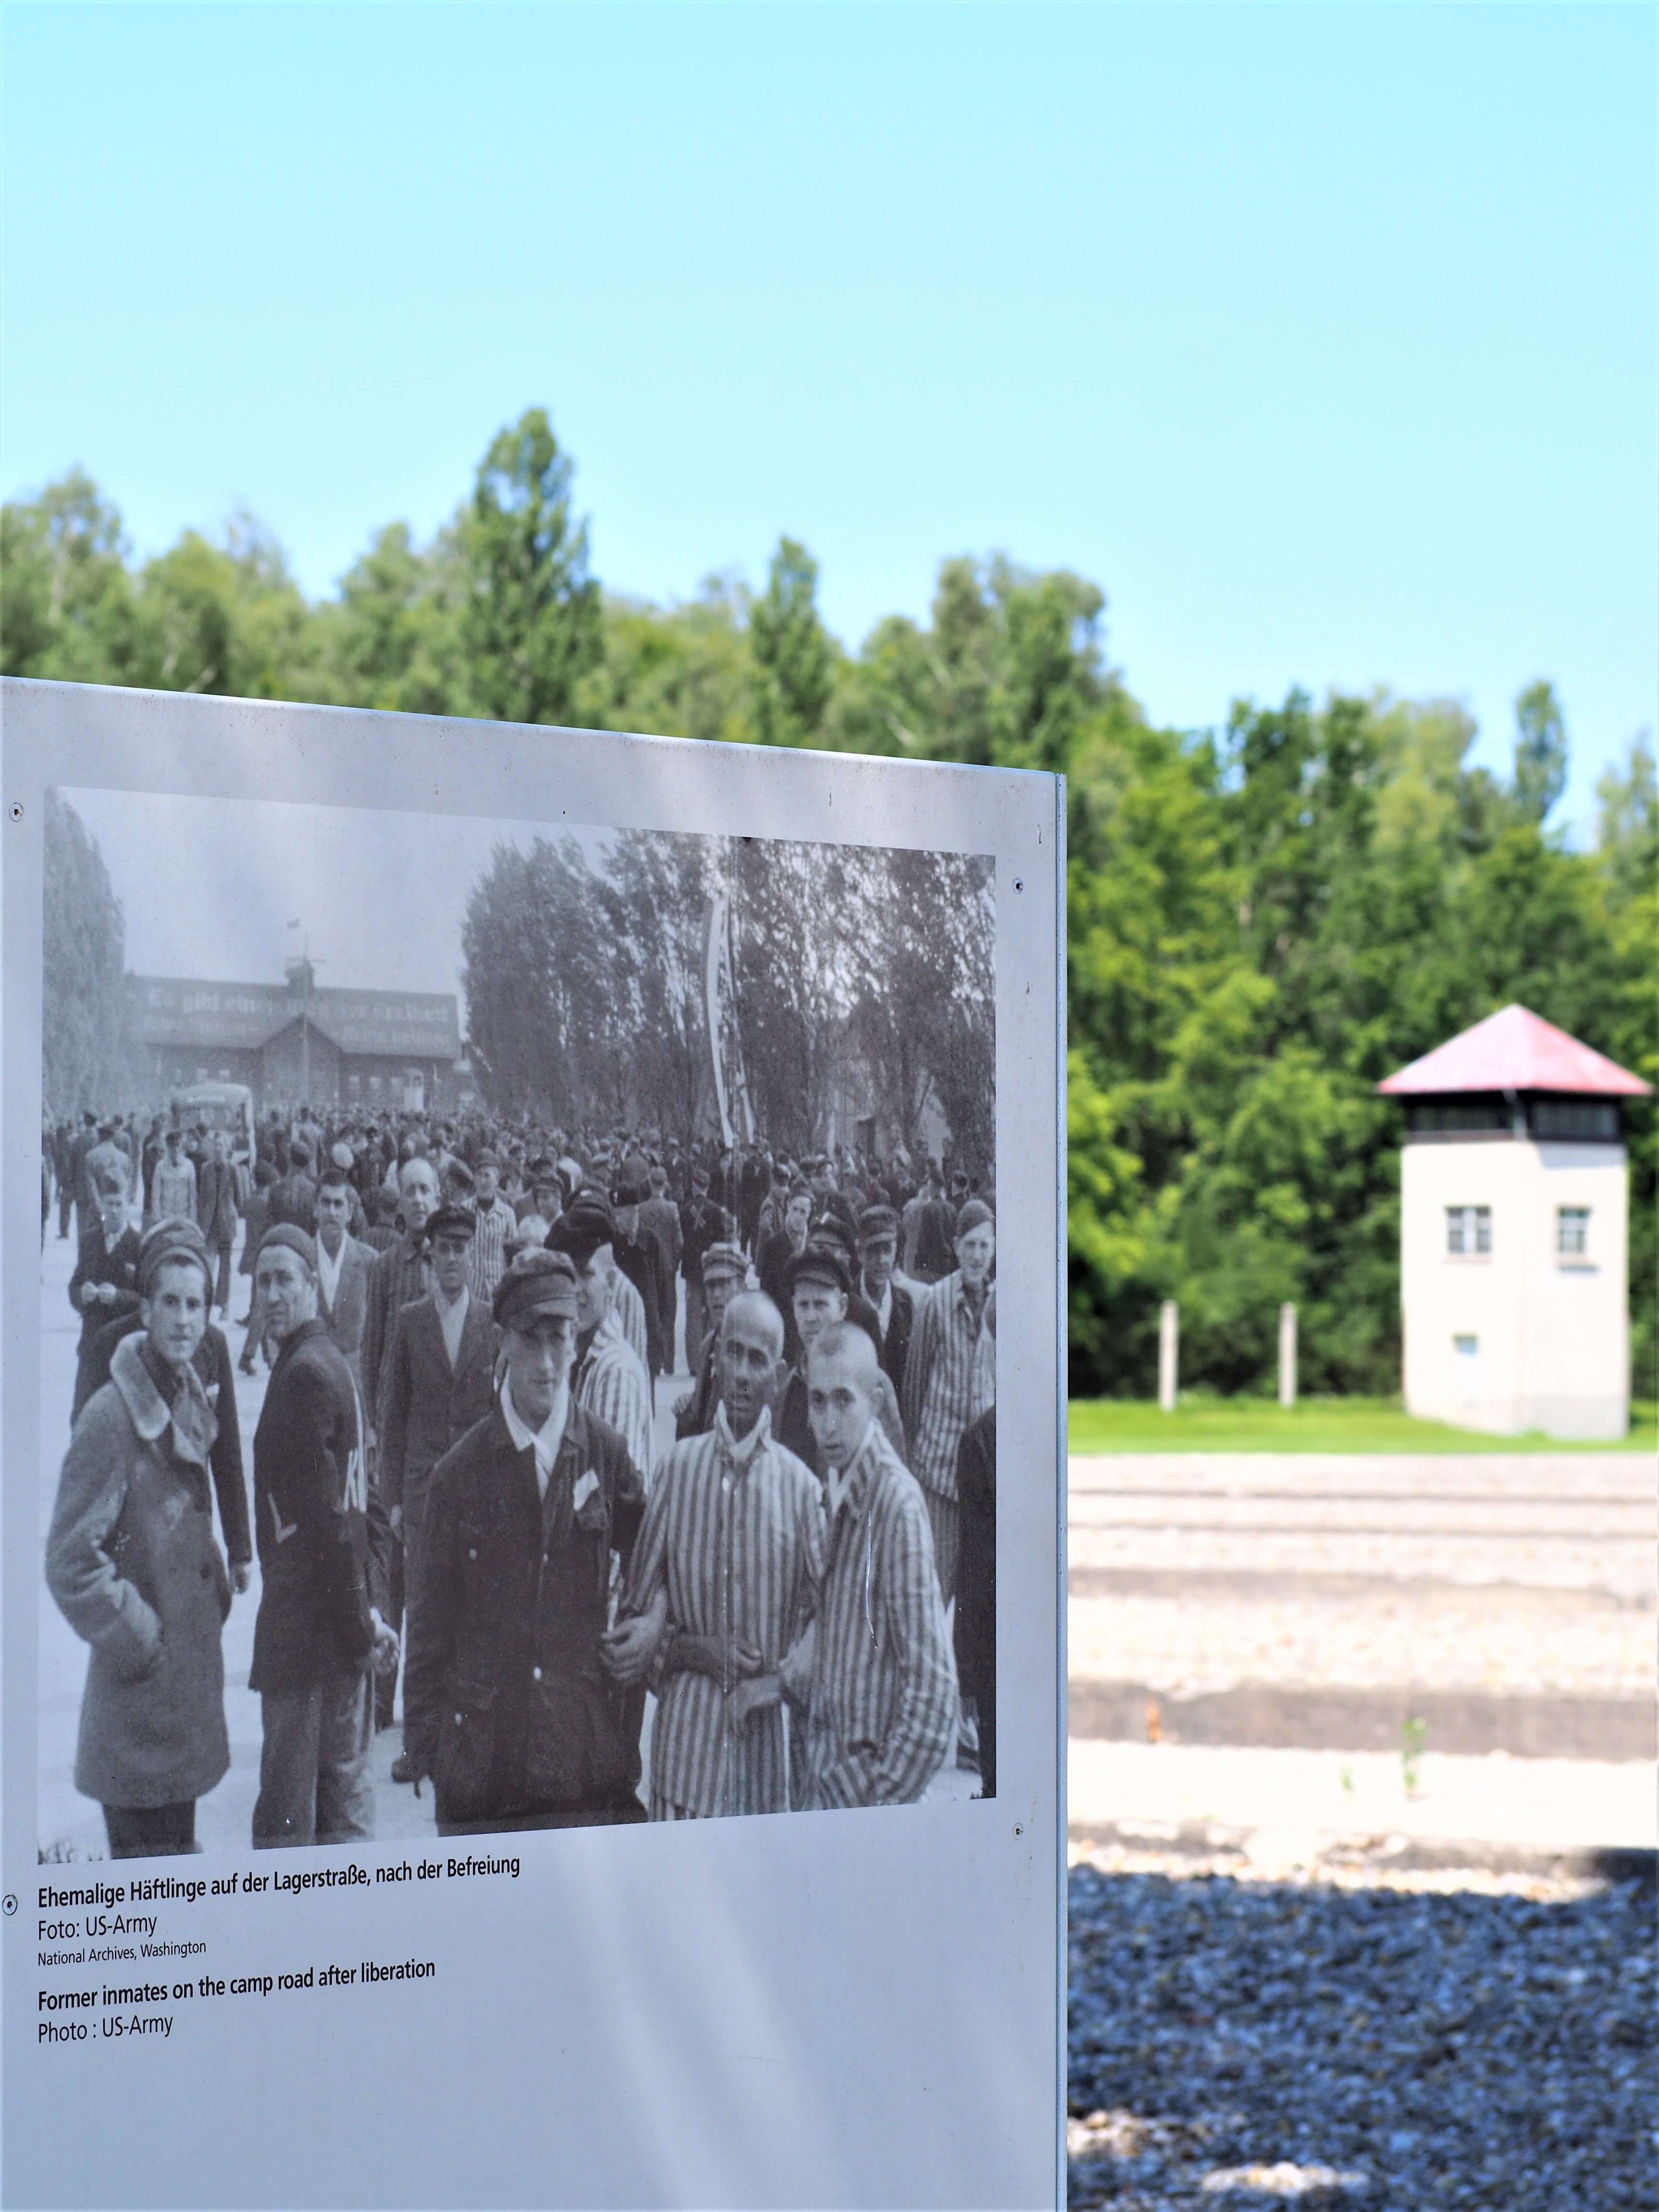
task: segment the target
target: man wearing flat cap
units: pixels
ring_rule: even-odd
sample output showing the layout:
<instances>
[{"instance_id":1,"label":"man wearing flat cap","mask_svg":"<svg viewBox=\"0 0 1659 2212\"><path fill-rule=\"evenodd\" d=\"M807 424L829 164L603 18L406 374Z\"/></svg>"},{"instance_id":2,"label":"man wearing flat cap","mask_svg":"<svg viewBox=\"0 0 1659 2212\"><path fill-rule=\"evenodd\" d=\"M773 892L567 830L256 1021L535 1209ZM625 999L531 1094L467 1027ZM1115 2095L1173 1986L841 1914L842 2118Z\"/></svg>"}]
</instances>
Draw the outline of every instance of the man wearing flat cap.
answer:
<instances>
[{"instance_id":1,"label":"man wearing flat cap","mask_svg":"<svg viewBox=\"0 0 1659 2212\"><path fill-rule=\"evenodd\" d=\"M643 1484L647 1487L653 1462L652 1393L646 1369L627 1338L607 1298L616 1276L611 1263L610 1209L599 1194L584 1191L554 1227L550 1242L570 1261L577 1285L576 1342L570 1387L578 1402L622 1436Z\"/></svg>"},{"instance_id":2,"label":"man wearing flat cap","mask_svg":"<svg viewBox=\"0 0 1659 2212\"><path fill-rule=\"evenodd\" d=\"M878 1350L882 1367L902 1399L906 1360L914 1320L914 1306L910 1290L893 1280L898 1246L899 1217L896 1209L882 1202L867 1206L860 1214L859 1226L860 1291L876 1315L879 1332Z\"/></svg>"},{"instance_id":3,"label":"man wearing flat cap","mask_svg":"<svg viewBox=\"0 0 1659 2212\"><path fill-rule=\"evenodd\" d=\"M563 1210L564 1189L559 1170L550 1156L539 1152L529 1162L525 1176L526 1188L515 1205L516 1216L520 1224L532 1213L537 1214L550 1226Z\"/></svg>"},{"instance_id":4,"label":"man wearing flat cap","mask_svg":"<svg viewBox=\"0 0 1659 2212\"><path fill-rule=\"evenodd\" d=\"M749 1265L746 1255L737 1243L722 1240L708 1244L702 1256L703 1298L701 1303L709 1322L707 1334L695 1356L696 1381L694 1389L676 1405L676 1440L708 1432L712 1427L722 1393L718 1346L724 1315L728 1305L746 1286Z\"/></svg>"},{"instance_id":5,"label":"man wearing flat cap","mask_svg":"<svg viewBox=\"0 0 1659 2212\"><path fill-rule=\"evenodd\" d=\"M644 1299L641 1291L618 1263L617 1232L614 1213L604 1193L589 1186L573 1194L563 1216L568 1238L550 1236L549 1244L574 1253L586 1248L603 1277L605 1310L614 1317L620 1333L648 1376L650 1341ZM577 1261L578 1274L582 1273L582 1261Z\"/></svg>"},{"instance_id":6,"label":"man wearing flat cap","mask_svg":"<svg viewBox=\"0 0 1659 2212\"><path fill-rule=\"evenodd\" d=\"M445 1204L426 1224L434 1285L426 1296L403 1307L395 1323L380 1423L378 1482L395 1537L403 1546L405 1607L411 1606L420 1582L419 1556L432 1473L444 1455L490 1412L497 1335L491 1311L471 1295L469 1280L477 1224L470 1208ZM411 1783L416 1778L406 1749L391 1770L393 1781Z\"/></svg>"},{"instance_id":7,"label":"man wearing flat cap","mask_svg":"<svg viewBox=\"0 0 1659 2212\"><path fill-rule=\"evenodd\" d=\"M318 1263L311 1236L290 1222L267 1230L255 1266L256 1291L277 1348L254 1439L254 1519L263 1586L249 1681L262 1698L263 1748L252 1837L256 1848L355 1840L374 1835L374 1790L367 1771L373 1723L370 1666L396 1666L397 1636L383 1618L390 1534L383 1506L368 1481L362 1407L349 1367L318 1316Z\"/></svg>"},{"instance_id":8,"label":"man wearing flat cap","mask_svg":"<svg viewBox=\"0 0 1659 2212\"><path fill-rule=\"evenodd\" d=\"M110 1355L108 1376L76 1421L62 1472L46 1550L46 1583L66 1620L91 1648L81 1717L75 1776L76 1789L102 1803L112 1856L148 1856L193 1851L197 1800L217 1784L229 1765L221 1633L232 1601L232 1578L213 1532L210 1465L216 1419L194 1358L207 1328L213 1284L206 1244L194 1222L163 1222L147 1242L137 1272L139 1328L119 1337ZM238 1530L225 1514L226 1538L246 1540L246 1508Z\"/></svg>"},{"instance_id":9,"label":"man wearing flat cap","mask_svg":"<svg viewBox=\"0 0 1659 2212\"><path fill-rule=\"evenodd\" d=\"M825 1329L848 1321L865 1332L880 1357L876 1321L871 1308L853 1291L853 1271L837 1220L832 1218L783 1268L783 1282L793 1313L800 1355L789 1373L777 1412L776 1431L780 1442L818 1474L823 1472L818 1443L810 1422L808 1403L808 1362L812 1345ZM881 1429L902 1466L905 1459L905 1437L896 1397L887 1376L878 1370L874 1388L874 1407Z\"/></svg>"},{"instance_id":10,"label":"man wearing flat cap","mask_svg":"<svg viewBox=\"0 0 1659 2212\"><path fill-rule=\"evenodd\" d=\"M629 1822L645 1817L638 1795L643 1692L616 1681L605 1657L616 1570L627 1567L643 1514L643 1482L621 1437L577 1401L570 1386L578 1325L578 1275L568 1254L532 1248L514 1259L495 1295L505 1374L491 1410L434 1469L412 1607L404 1702L410 1755L418 1775L433 1777L441 1834Z\"/></svg>"},{"instance_id":11,"label":"man wearing flat cap","mask_svg":"<svg viewBox=\"0 0 1659 2212\"><path fill-rule=\"evenodd\" d=\"M129 1223L129 1182L123 1168L106 1167L89 1179L95 1212L89 1214L80 1239L76 1266L68 1285L69 1302L82 1321L77 1351L77 1383L73 1403L76 1413L91 1392L82 1386L82 1378L95 1337L113 1319L136 1314L141 1303L137 1281L141 1255L140 1237Z\"/></svg>"},{"instance_id":12,"label":"man wearing flat cap","mask_svg":"<svg viewBox=\"0 0 1659 2212\"><path fill-rule=\"evenodd\" d=\"M673 1304L671 1286L665 1340L663 1287L657 1245L641 1220L641 1207L649 1196L648 1170L638 1155L630 1155L617 1175L612 1210L611 1255L614 1275L630 1283L639 1297L646 1331L646 1369L653 1385L659 1374L672 1370Z\"/></svg>"}]
</instances>

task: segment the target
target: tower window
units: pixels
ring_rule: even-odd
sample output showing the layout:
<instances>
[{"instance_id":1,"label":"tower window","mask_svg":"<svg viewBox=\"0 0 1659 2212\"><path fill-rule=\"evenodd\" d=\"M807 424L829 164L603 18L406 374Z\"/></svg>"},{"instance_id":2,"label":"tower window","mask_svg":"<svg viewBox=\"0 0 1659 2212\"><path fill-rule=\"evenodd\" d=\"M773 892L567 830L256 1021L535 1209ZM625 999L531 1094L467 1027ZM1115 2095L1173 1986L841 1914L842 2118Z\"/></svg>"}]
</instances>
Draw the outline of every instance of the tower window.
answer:
<instances>
[{"instance_id":1,"label":"tower window","mask_svg":"<svg viewBox=\"0 0 1659 2212\"><path fill-rule=\"evenodd\" d=\"M1447 1206L1447 1254L1458 1256L1489 1255L1492 1251L1492 1209L1485 1206Z\"/></svg>"},{"instance_id":2,"label":"tower window","mask_svg":"<svg viewBox=\"0 0 1659 2212\"><path fill-rule=\"evenodd\" d=\"M1590 1208L1578 1206L1561 1206L1557 1209L1557 1250L1559 1256L1565 1258L1581 1258L1588 1255Z\"/></svg>"},{"instance_id":3,"label":"tower window","mask_svg":"<svg viewBox=\"0 0 1659 2212\"><path fill-rule=\"evenodd\" d=\"M1603 1103L1537 1101L1532 1106L1528 1115L1534 1136L1571 1139L1616 1139L1620 1133L1620 1117L1617 1105Z\"/></svg>"}]
</instances>

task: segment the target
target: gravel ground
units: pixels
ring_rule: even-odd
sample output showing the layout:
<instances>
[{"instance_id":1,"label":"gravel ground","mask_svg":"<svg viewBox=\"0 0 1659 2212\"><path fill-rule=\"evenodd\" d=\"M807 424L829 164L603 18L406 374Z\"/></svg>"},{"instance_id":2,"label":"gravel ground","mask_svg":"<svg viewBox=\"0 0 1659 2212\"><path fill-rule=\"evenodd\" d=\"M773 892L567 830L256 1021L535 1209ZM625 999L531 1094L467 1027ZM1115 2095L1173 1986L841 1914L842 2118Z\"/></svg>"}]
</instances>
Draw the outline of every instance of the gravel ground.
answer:
<instances>
[{"instance_id":1,"label":"gravel ground","mask_svg":"<svg viewBox=\"0 0 1659 2212\"><path fill-rule=\"evenodd\" d=\"M1307 1882L1245 1880L1150 1854L1116 1852L1074 1867L1071 1879L1070 2203L1142 2212L1281 2203L1405 2212L1454 2205L1506 2212L1609 2212L1659 2203L1659 2069L1656 2067L1655 1908L1651 1887L1456 1873L1381 1877L1371 1869Z\"/></svg>"}]
</instances>

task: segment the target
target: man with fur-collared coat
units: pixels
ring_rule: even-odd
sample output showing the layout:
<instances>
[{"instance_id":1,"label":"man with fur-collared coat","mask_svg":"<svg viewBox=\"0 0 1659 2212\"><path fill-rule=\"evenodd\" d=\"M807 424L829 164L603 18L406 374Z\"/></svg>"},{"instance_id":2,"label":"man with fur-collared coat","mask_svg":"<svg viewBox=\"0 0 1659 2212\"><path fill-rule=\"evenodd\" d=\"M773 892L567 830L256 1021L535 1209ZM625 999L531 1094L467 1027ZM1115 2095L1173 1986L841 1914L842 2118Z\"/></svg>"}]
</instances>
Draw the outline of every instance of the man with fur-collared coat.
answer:
<instances>
[{"instance_id":1,"label":"man with fur-collared coat","mask_svg":"<svg viewBox=\"0 0 1659 2212\"><path fill-rule=\"evenodd\" d=\"M192 1358L205 1328L211 1283L206 1245L193 1224L179 1222L149 1243L138 1277L142 1328L114 1346L107 1381L89 1399L76 1424L63 1468L46 1550L46 1583L70 1625L91 1647L80 1723L75 1785L103 1806L112 1856L149 1856L194 1850L196 1800L216 1784L229 1765L221 1634L232 1600L230 1576L214 1533L210 1459L216 1421Z\"/></svg>"}]
</instances>

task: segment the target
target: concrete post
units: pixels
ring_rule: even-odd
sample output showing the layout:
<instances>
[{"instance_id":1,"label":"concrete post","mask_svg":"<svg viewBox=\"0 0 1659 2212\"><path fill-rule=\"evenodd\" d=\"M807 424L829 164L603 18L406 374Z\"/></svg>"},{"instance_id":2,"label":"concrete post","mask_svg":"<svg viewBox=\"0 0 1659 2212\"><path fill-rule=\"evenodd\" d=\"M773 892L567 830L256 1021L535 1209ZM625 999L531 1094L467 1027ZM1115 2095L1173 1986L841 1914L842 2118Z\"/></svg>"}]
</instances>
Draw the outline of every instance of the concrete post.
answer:
<instances>
[{"instance_id":1,"label":"concrete post","mask_svg":"<svg viewBox=\"0 0 1659 2212\"><path fill-rule=\"evenodd\" d=\"M1174 1300L1164 1300L1162 1304L1160 1315L1158 1400L1161 1410L1168 1413L1175 1410L1178 1383L1178 1305Z\"/></svg>"},{"instance_id":2,"label":"concrete post","mask_svg":"<svg viewBox=\"0 0 1659 2212\"><path fill-rule=\"evenodd\" d=\"M1279 1404L1287 1408L1295 1406L1297 1391L1297 1310L1294 1303L1285 1302L1280 1307L1279 1336Z\"/></svg>"}]
</instances>

